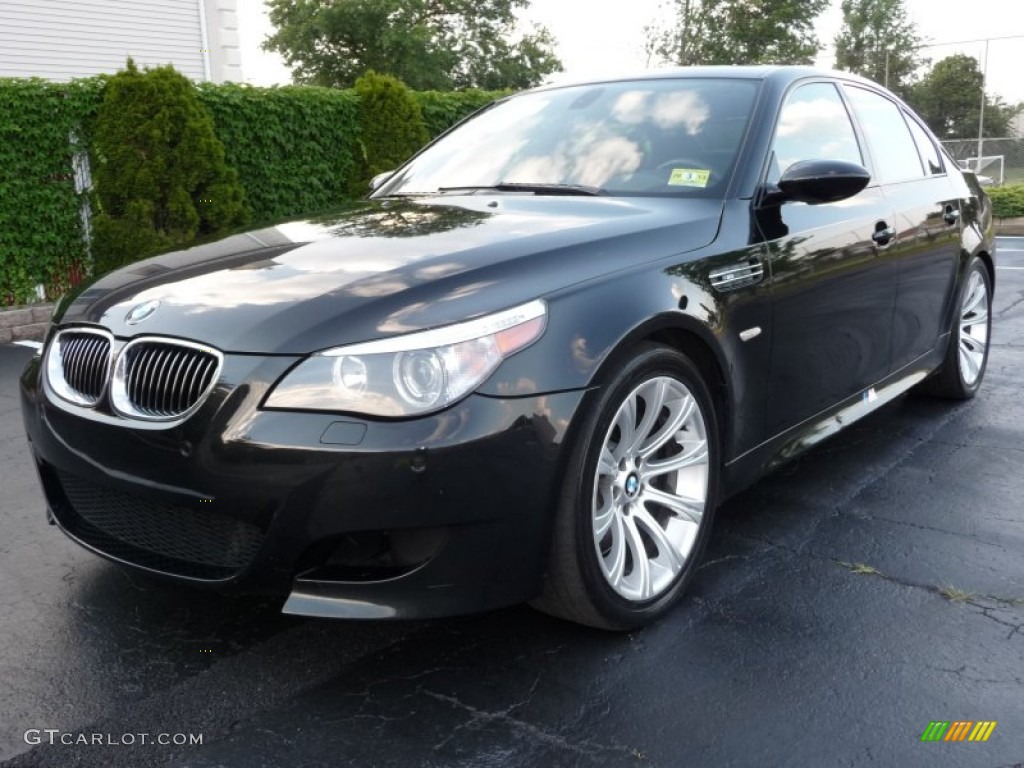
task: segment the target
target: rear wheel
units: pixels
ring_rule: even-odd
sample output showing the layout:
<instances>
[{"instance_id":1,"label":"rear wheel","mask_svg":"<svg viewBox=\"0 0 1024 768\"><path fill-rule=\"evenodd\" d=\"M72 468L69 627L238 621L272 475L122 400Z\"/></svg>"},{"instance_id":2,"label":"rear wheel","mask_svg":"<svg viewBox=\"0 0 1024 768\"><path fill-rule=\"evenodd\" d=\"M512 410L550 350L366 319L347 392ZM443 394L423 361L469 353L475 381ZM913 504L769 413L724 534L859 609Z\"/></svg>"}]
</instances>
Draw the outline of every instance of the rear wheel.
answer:
<instances>
[{"instance_id":1,"label":"rear wheel","mask_svg":"<svg viewBox=\"0 0 1024 768\"><path fill-rule=\"evenodd\" d=\"M923 383L922 390L928 394L951 399L969 399L975 395L982 381L987 364L991 326L991 313L992 293L989 273L984 263L975 256L969 265L960 294L957 312L946 356L942 365L930 379Z\"/></svg>"},{"instance_id":2,"label":"rear wheel","mask_svg":"<svg viewBox=\"0 0 1024 768\"><path fill-rule=\"evenodd\" d=\"M695 572L710 529L718 467L718 433L712 401L700 374L687 357L669 348L648 345L609 378L591 412L585 417L573 446L556 517L553 545L544 592L534 605L545 612L588 625L608 629L633 629L660 617L678 599Z\"/></svg>"}]
</instances>

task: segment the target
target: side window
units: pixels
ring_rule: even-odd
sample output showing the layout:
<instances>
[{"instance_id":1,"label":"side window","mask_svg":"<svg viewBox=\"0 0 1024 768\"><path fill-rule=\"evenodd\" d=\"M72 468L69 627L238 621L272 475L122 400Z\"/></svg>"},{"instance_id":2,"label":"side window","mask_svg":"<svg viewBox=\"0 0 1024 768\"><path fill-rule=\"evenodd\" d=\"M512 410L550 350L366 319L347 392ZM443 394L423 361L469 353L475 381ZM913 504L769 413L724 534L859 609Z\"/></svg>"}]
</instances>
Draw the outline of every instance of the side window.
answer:
<instances>
[{"instance_id":1,"label":"side window","mask_svg":"<svg viewBox=\"0 0 1024 768\"><path fill-rule=\"evenodd\" d=\"M938 152L932 140L916 120L908 114L903 113L924 165L927 175L939 175L945 172Z\"/></svg>"},{"instance_id":2,"label":"side window","mask_svg":"<svg viewBox=\"0 0 1024 768\"><path fill-rule=\"evenodd\" d=\"M924 172L917 148L899 107L892 101L874 92L855 86L847 86L847 91L856 114L864 130L875 164L875 172L880 183L891 183L924 178Z\"/></svg>"},{"instance_id":3,"label":"side window","mask_svg":"<svg viewBox=\"0 0 1024 768\"><path fill-rule=\"evenodd\" d=\"M768 176L769 183L775 183L789 166L801 160L824 159L843 160L860 164L864 163L853 127L845 106L835 86L829 83L812 83L797 88L787 98L781 112L775 135L771 165Z\"/></svg>"}]
</instances>

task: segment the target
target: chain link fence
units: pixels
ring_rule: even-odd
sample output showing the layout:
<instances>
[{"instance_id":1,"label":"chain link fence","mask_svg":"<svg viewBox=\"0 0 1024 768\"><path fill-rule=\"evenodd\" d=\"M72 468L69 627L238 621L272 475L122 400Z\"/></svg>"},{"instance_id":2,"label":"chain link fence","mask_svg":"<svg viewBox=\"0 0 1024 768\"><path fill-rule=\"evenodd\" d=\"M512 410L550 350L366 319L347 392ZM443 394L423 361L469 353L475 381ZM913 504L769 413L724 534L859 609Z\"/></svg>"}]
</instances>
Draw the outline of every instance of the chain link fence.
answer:
<instances>
[{"instance_id":1,"label":"chain link fence","mask_svg":"<svg viewBox=\"0 0 1024 768\"><path fill-rule=\"evenodd\" d=\"M947 151L962 167L974 170L981 176L986 176L992 179L992 183L998 185L1024 183L1024 138L988 138L982 140L980 154L978 139L949 140L942 142Z\"/></svg>"}]
</instances>

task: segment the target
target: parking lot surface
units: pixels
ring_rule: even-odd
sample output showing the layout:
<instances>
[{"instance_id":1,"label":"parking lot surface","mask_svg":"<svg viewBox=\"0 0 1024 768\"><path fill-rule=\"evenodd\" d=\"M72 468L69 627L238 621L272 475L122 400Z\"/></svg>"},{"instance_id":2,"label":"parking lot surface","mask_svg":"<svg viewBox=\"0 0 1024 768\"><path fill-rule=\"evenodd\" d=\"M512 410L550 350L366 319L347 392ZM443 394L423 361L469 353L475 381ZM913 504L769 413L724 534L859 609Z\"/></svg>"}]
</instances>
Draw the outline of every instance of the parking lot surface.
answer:
<instances>
[{"instance_id":1,"label":"parking lot surface","mask_svg":"<svg viewBox=\"0 0 1024 768\"><path fill-rule=\"evenodd\" d=\"M907 395L732 499L719 510L709 552L689 594L667 619L642 632L617 636L562 623L521 607L470 618L414 623L355 623L283 617L278 599L224 597L144 579L86 553L45 522L42 499L26 448L16 394L16 379L30 349L0 346L0 765L9 766L536 766L1024 766L1024 256L1024 239L1000 239L991 355L985 382L977 399L959 405ZM930 721L997 721L985 743L921 742ZM142 743L139 734L197 736L202 745ZM98 740L104 743L61 745L59 740Z\"/></svg>"}]
</instances>

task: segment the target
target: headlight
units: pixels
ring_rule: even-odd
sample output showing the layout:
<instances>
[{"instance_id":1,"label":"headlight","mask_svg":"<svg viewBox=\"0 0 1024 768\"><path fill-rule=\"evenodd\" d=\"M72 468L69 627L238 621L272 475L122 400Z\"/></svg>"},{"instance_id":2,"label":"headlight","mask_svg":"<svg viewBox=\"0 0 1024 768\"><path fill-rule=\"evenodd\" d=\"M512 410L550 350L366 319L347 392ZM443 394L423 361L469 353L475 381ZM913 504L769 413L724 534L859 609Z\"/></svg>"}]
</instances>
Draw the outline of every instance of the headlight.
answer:
<instances>
[{"instance_id":1,"label":"headlight","mask_svg":"<svg viewBox=\"0 0 1024 768\"><path fill-rule=\"evenodd\" d=\"M546 304L539 299L514 308L466 322L421 332L326 350L306 359L284 377L271 392L264 407L274 409L344 411L374 416L407 417L439 410L459 400L481 384L505 358L529 345L542 335L546 321Z\"/></svg>"}]
</instances>

